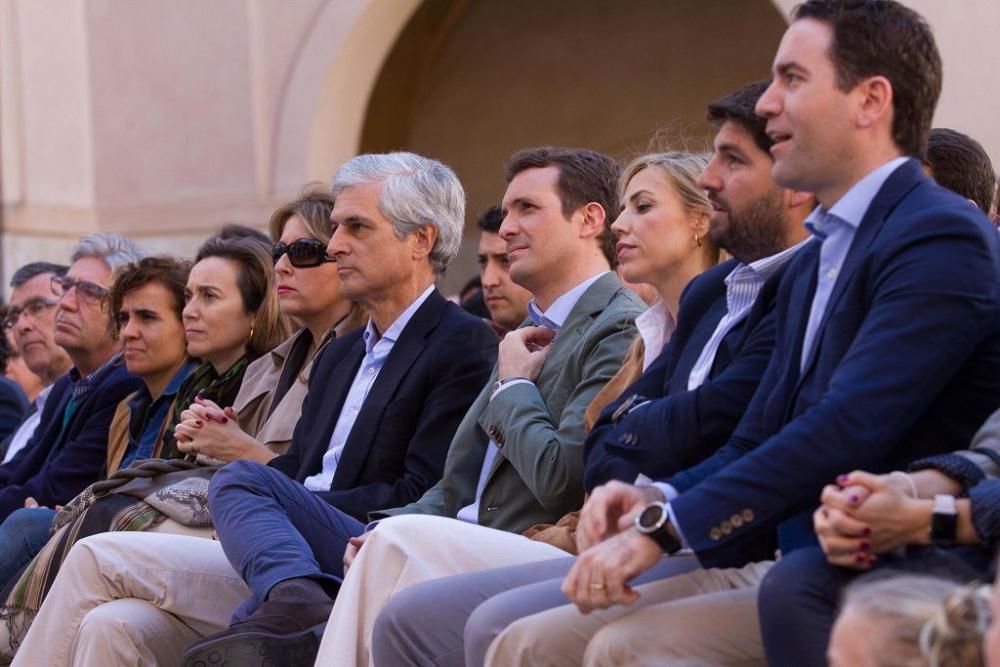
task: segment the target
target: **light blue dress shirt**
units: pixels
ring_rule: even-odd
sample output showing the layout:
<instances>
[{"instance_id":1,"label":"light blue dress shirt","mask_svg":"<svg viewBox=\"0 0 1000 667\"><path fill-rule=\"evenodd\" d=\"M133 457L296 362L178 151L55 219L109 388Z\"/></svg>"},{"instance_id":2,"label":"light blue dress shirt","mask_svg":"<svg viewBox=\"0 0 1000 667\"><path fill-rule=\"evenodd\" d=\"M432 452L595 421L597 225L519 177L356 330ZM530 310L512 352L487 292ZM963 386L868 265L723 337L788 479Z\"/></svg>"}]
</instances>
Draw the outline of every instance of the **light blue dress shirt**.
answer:
<instances>
[{"instance_id":1,"label":"light blue dress shirt","mask_svg":"<svg viewBox=\"0 0 1000 667\"><path fill-rule=\"evenodd\" d=\"M800 368L804 370L815 341L819 326L825 314L829 300L857 230L873 200L891 174L910 158L900 157L888 162L871 172L855 184L828 210L819 205L805 221L806 228L821 241L817 281L803 342Z\"/></svg>"},{"instance_id":2,"label":"light blue dress shirt","mask_svg":"<svg viewBox=\"0 0 1000 667\"><path fill-rule=\"evenodd\" d=\"M322 471L305 479L304 486L309 490L322 492L329 491L350 432L365 401L395 343L415 313L433 292L435 288L432 284L397 317L397 318L380 337L373 320L369 320L363 335L366 353L355 376L332 433L327 451L322 458Z\"/></svg>"},{"instance_id":3,"label":"light blue dress shirt","mask_svg":"<svg viewBox=\"0 0 1000 667\"><path fill-rule=\"evenodd\" d=\"M729 332L748 315L764 283L791 259L797 251L813 239L807 238L796 245L774 254L757 260L749 264L741 263L735 267L725 279L726 288L727 312L721 319L709 340L704 347L689 376L687 390L694 390L701 386L707 379L722 341Z\"/></svg>"}]
</instances>

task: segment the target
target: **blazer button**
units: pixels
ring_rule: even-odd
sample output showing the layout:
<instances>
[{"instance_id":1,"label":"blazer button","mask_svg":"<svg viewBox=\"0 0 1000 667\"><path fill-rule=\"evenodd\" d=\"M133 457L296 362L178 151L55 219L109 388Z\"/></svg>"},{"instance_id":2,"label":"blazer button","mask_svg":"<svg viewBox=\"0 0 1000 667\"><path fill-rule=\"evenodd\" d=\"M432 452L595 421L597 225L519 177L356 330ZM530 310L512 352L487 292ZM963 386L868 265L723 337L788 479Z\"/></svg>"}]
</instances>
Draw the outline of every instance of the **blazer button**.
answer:
<instances>
[{"instance_id":1,"label":"blazer button","mask_svg":"<svg viewBox=\"0 0 1000 667\"><path fill-rule=\"evenodd\" d=\"M734 514L730 519L731 524L734 528L738 528L742 526L744 522L743 517L739 514Z\"/></svg>"},{"instance_id":2,"label":"blazer button","mask_svg":"<svg viewBox=\"0 0 1000 667\"><path fill-rule=\"evenodd\" d=\"M733 527L731 523L727 520L721 523L720 527L723 534L728 535L732 533Z\"/></svg>"},{"instance_id":3,"label":"blazer button","mask_svg":"<svg viewBox=\"0 0 1000 667\"><path fill-rule=\"evenodd\" d=\"M720 541L722 534L718 527L713 527L709 532L709 536L711 540L716 541Z\"/></svg>"},{"instance_id":4,"label":"blazer button","mask_svg":"<svg viewBox=\"0 0 1000 667\"><path fill-rule=\"evenodd\" d=\"M748 523L754 521L754 513L752 509L747 508L743 510L742 515L744 521Z\"/></svg>"}]
</instances>

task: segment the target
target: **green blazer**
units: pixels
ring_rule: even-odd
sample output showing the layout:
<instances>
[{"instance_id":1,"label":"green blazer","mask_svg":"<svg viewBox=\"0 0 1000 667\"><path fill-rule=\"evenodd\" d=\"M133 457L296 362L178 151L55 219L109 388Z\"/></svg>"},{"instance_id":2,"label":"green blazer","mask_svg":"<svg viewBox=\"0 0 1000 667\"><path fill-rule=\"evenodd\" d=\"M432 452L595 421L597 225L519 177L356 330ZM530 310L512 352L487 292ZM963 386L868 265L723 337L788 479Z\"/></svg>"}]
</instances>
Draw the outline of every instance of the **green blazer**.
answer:
<instances>
[{"instance_id":1,"label":"green blazer","mask_svg":"<svg viewBox=\"0 0 1000 667\"><path fill-rule=\"evenodd\" d=\"M491 434L500 449L490 470L479 508L479 525L518 533L537 523L551 523L581 506L584 496L583 479L584 411L597 393L618 370L635 333L634 319L647 307L609 271L587 289L571 311L555 339L535 383L515 383L490 400L497 368L460 424L451 442L441 481L413 503L400 508L372 513L371 519L414 513L456 517L459 510L473 502Z\"/></svg>"}]
</instances>

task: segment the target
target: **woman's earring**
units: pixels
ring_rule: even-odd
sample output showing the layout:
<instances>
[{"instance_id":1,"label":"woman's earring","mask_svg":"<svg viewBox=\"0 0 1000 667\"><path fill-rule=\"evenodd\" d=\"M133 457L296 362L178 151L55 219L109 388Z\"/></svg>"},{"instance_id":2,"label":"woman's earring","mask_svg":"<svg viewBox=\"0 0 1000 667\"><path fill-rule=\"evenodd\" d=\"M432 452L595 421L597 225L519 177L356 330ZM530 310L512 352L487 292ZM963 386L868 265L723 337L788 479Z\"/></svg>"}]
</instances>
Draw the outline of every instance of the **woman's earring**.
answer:
<instances>
[{"instance_id":1,"label":"woman's earring","mask_svg":"<svg viewBox=\"0 0 1000 667\"><path fill-rule=\"evenodd\" d=\"M251 326L249 335L249 339L252 340L254 333L254 326L252 323Z\"/></svg>"},{"instance_id":2,"label":"woman's earring","mask_svg":"<svg viewBox=\"0 0 1000 667\"><path fill-rule=\"evenodd\" d=\"M697 247L702 247L702 241L700 235L697 233L695 233L694 238Z\"/></svg>"}]
</instances>

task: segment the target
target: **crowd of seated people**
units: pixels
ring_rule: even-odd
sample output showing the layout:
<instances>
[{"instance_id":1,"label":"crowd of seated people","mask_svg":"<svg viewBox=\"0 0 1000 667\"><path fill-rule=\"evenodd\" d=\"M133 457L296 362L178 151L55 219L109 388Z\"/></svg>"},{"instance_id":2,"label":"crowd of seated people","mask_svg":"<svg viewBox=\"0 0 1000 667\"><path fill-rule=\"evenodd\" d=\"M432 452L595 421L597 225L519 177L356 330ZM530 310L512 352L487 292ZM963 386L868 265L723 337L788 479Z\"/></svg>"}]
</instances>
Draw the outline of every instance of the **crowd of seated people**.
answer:
<instances>
[{"instance_id":1,"label":"crowd of seated people","mask_svg":"<svg viewBox=\"0 0 1000 667\"><path fill-rule=\"evenodd\" d=\"M465 193L454 171L437 160L406 152L358 155L275 211L266 234L231 224L204 242L193 258L146 255L132 239L100 232L81 237L64 265L33 261L14 271L0 350L6 368L0 398L0 661L17 665L456 665L1000 665L1000 598L991 591L1000 543L1000 238L989 216L996 213L996 175L981 144L958 131L930 126L942 83L942 62L925 20L894 0L808 0L796 9L776 52L771 79L743 85L706 104L711 151L657 150L622 163L592 149L545 146L521 149L506 162L500 202L477 217L479 274L454 301L435 286L459 252L466 220Z\"/></svg>"}]
</instances>

